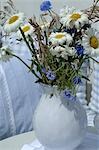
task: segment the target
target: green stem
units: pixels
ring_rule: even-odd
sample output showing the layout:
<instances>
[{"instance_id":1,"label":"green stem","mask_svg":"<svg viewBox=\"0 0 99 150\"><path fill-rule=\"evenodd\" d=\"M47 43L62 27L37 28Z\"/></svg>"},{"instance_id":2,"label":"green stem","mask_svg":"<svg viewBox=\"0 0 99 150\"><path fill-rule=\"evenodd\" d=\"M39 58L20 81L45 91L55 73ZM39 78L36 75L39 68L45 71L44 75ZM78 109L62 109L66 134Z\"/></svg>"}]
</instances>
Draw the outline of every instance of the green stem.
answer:
<instances>
[{"instance_id":1,"label":"green stem","mask_svg":"<svg viewBox=\"0 0 99 150\"><path fill-rule=\"evenodd\" d=\"M81 58L79 66L77 71L79 71L80 70L85 59L86 58L82 59L84 58Z\"/></svg>"},{"instance_id":2,"label":"green stem","mask_svg":"<svg viewBox=\"0 0 99 150\"><path fill-rule=\"evenodd\" d=\"M82 75L82 78L86 80L90 81L88 78Z\"/></svg>"},{"instance_id":3,"label":"green stem","mask_svg":"<svg viewBox=\"0 0 99 150\"><path fill-rule=\"evenodd\" d=\"M99 64L99 62L95 59L92 57L87 57L93 60L94 61Z\"/></svg>"},{"instance_id":4,"label":"green stem","mask_svg":"<svg viewBox=\"0 0 99 150\"><path fill-rule=\"evenodd\" d=\"M36 62L32 60L38 68L39 65L40 70L39 71L42 76L40 61L39 63L39 61L37 55L36 50L34 46L32 37L29 35L29 39L31 43L31 46L34 51L33 50L34 57L35 55Z\"/></svg>"},{"instance_id":5,"label":"green stem","mask_svg":"<svg viewBox=\"0 0 99 150\"><path fill-rule=\"evenodd\" d=\"M30 51L31 53L32 51L32 50L25 36L23 31L22 30L20 26L19 29L25 42Z\"/></svg>"},{"instance_id":6,"label":"green stem","mask_svg":"<svg viewBox=\"0 0 99 150\"><path fill-rule=\"evenodd\" d=\"M29 66L18 56L7 51L8 54L9 52L9 56L10 55L17 58L18 59L28 68L31 72L32 73L40 80L42 79L36 74L34 70L31 70L30 66Z\"/></svg>"},{"instance_id":7,"label":"green stem","mask_svg":"<svg viewBox=\"0 0 99 150\"><path fill-rule=\"evenodd\" d=\"M49 9L48 11L49 13L52 18L54 18L54 17L51 11Z\"/></svg>"},{"instance_id":8,"label":"green stem","mask_svg":"<svg viewBox=\"0 0 99 150\"><path fill-rule=\"evenodd\" d=\"M55 73L59 71L60 69L64 67L66 63L63 64L63 65L53 72Z\"/></svg>"}]
</instances>

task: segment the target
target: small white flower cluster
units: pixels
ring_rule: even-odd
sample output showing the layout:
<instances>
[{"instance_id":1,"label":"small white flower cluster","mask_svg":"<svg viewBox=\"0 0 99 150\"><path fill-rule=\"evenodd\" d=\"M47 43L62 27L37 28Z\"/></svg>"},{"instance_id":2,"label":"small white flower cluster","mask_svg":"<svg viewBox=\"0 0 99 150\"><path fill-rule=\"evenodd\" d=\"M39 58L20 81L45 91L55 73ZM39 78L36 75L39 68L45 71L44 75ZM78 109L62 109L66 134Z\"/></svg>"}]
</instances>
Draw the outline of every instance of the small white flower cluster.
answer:
<instances>
[{"instance_id":1,"label":"small white flower cluster","mask_svg":"<svg viewBox=\"0 0 99 150\"><path fill-rule=\"evenodd\" d=\"M73 39L71 35L65 32L58 32L54 33L51 33L49 37L49 43L50 41L52 45L53 45L50 50L51 53L55 56L56 54L57 57L61 57L60 56L66 59L67 59L67 55L70 56L74 55L75 53L75 51L73 47L68 47L72 44L73 40Z\"/></svg>"},{"instance_id":2,"label":"small white flower cluster","mask_svg":"<svg viewBox=\"0 0 99 150\"><path fill-rule=\"evenodd\" d=\"M0 60L1 60L5 62L11 60L9 59L13 57L9 54L9 53L13 52L6 46L2 46L4 47L0 48Z\"/></svg>"},{"instance_id":3,"label":"small white flower cluster","mask_svg":"<svg viewBox=\"0 0 99 150\"><path fill-rule=\"evenodd\" d=\"M63 46L65 47L57 46L54 48L53 46L50 50L50 51L54 57L55 56L60 57L60 56L65 59L67 59L67 56L72 56L76 54L74 53L76 53L74 48L73 47Z\"/></svg>"}]
</instances>

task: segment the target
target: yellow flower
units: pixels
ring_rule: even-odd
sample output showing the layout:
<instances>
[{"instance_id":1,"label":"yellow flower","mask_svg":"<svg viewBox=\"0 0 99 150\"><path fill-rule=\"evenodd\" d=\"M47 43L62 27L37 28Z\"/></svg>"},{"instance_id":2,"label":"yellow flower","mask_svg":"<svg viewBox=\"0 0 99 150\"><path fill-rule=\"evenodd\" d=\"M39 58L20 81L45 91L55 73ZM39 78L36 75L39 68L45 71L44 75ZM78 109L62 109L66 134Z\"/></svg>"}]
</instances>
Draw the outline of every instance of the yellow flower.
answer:
<instances>
[{"instance_id":1,"label":"yellow flower","mask_svg":"<svg viewBox=\"0 0 99 150\"><path fill-rule=\"evenodd\" d=\"M99 32L93 29L89 29L89 31L88 29L85 36L84 34L83 41L83 45L85 48L85 52L92 55L92 56L96 56L99 55Z\"/></svg>"},{"instance_id":2,"label":"yellow flower","mask_svg":"<svg viewBox=\"0 0 99 150\"><path fill-rule=\"evenodd\" d=\"M19 14L15 14L8 19L5 24L4 27L5 32L10 33L11 32L15 32L18 28L23 22L25 18L24 14L22 13L17 13Z\"/></svg>"}]
</instances>

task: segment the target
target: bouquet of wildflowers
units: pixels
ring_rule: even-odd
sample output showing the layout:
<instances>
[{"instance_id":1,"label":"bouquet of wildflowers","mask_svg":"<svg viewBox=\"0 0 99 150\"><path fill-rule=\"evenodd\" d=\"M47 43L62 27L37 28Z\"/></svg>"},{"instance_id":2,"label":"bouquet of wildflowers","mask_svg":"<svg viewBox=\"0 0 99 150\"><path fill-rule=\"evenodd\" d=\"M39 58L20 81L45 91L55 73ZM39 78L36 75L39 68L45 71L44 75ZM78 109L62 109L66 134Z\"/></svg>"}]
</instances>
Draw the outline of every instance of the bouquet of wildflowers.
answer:
<instances>
[{"instance_id":1,"label":"bouquet of wildflowers","mask_svg":"<svg viewBox=\"0 0 99 150\"><path fill-rule=\"evenodd\" d=\"M71 94L75 95L76 93L77 85L82 84L82 79L89 80L83 74L81 70L82 65L87 60L92 59L96 61L93 57L99 55L99 34L97 30L92 28L91 24L92 24L92 17L96 4L97 6L98 1L94 1L95 5L91 9L91 11L84 13L83 11L77 10L74 8L65 7L61 9L59 15L55 13L52 9L52 5L50 1L47 0L42 2L40 6L42 13L40 16L41 20L41 24L37 22L35 17L29 19L29 23L24 23L25 17L23 13L17 13L11 16L6 22L4 26L4 31L8 34L12 32L16 32L18 36L18 40L24 40L29 48L31 55L31 65L26 64L20 57L14 54L12 50L7 47L2 47L0 51L1 57L4 61L5 55L8 59L13 56L16 57L24 63L28 68L37 78L37 82L52 86L56 86L61 91L65 91L65 96L70 96Z\"/></svg>"}]
</instances>

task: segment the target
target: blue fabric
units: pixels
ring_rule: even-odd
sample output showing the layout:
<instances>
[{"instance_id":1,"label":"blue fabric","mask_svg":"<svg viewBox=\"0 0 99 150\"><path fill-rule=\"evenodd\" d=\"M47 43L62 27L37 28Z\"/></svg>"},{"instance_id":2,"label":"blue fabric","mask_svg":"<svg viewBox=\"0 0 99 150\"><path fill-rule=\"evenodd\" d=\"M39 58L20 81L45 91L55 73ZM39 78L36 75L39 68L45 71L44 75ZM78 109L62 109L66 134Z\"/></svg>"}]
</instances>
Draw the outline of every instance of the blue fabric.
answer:
<instances>
[{"instance_id":1,"label":"blue fabric","mask_svg":"<svg viewBox=\"0 0 99 150\"><path fill-rule=\"evenodd\" d=\"M12 61L5 64L5 63L2 64L6 77L7 82L10 96L10 105L9 107L5 98L1 99L0 100L0 139L4 138L17 134L24 132L29 131L33 129L32 121L33 113L39 100L40 93L38 84L34 83L36 79L35 78L31 73L29 73L25 66L22 64L17 60L13 59ZM11 115L12 113L13 115L13 123L12 121ZM10 113L9 111L12 111L10 115ZM13 126L11 129L11 125ZM0 92L3 93L3 91ZM3 94L2 97L4 97ZM15 131L12 131L13 130Z\"/></svg>"},{"instance_id":2,"label":"blue fabric","mask_svg":"<svg viewBox=\"0 0 99 150\"><path fill-rule=\"evenodd\" d=\"M33 129L32 121L33 113L38 103L40 94L39 89L39 85L35 83L36 79L32 74L28 72L27 68L20 62L16 59L14 58L10 61L12 62L4 63L2 65L6 78L7 83L10 96L10 101L9 98L7 103L6 98L5 98L3 94L2 97L0 100L0 139L2 139L20 133L29 131ZM1 95L3 93L2 89L1 91ZM4 87L1 85L0 85L1 87L0 88ZM6 104L9 103L11 104Z\"/></svg>"},{"instance_id":3,"label":"blue fabric","mask_svg":"<svg viewBox=\"0 0 99 150\"><path fill-rule=\"evenodd\" d=\"M34 111L39 101L40 95L39 86L36 82L35 84L36 79L34 75L28 71L28 70L24 64L15 58L11 58L13 59L9 62L0 64L0 140L17 134L29 131L33 129L33 125L32 120ZM15 38L15 36L13 36L12 39L8 39L6 40L8 41L3 41L4 43L7 42L6 44L10 46L15 52L18 55L27 62L27 61L30 57L30 55L29 51L24 43L20 43L17 45ZM11 40L14 42L12 44Z\"/></svg>"}]
</instances>

